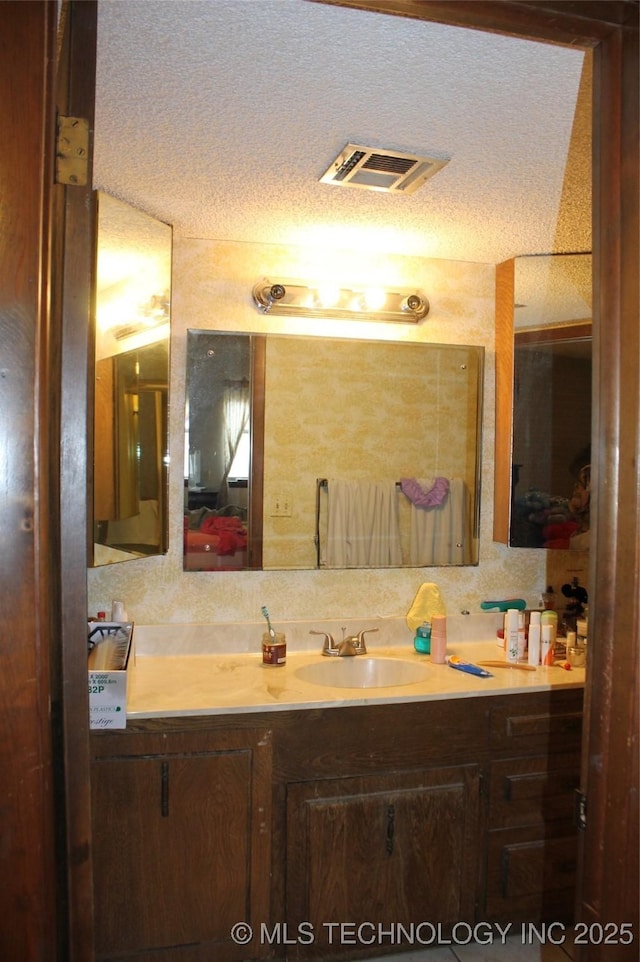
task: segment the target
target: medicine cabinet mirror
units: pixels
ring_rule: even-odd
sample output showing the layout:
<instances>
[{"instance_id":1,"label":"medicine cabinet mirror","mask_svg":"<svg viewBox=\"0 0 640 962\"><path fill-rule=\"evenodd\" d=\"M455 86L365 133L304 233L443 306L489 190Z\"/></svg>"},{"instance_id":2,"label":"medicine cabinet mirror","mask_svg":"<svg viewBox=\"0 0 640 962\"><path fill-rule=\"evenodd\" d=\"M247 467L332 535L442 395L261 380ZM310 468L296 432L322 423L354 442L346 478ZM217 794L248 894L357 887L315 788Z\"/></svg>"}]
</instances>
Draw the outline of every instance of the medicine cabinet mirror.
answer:
<instances>
[{"instance_id":1,"label":"medicine cabinet mirror","mask_svg":"<svg viewBox=\"0 0 640 962\"><path fill-rule=\"evenodd\" d=\"M169 331L170 325L172 229L167 225L100 191L98 199L93 494L93 542L89 556L95 566L165 553L167 549Z\"/></svg>"},{"instance_id":2,"label":"medicine cabinet mirror","mask_svg":"<svg viewBox=\"0 0 640 962\"><path fill-rule=\"evenodd\" d=\"M498 266L496 297L497 366L496 379L496 475L494 539L516 547L582 549L589 547L590 506L592 258L589 253L517 257Z\"/></svg>"},{"instance_id":3,"label":"medicine cabinet mirror","mask_svg":"<svg viewBox=\"0 0 640 962\"><path fill-rule=\"evenodd\" d=\"M184 495L184 569L192 571L467 565L478 564L479 468L484 349L476 347L266 334L241 334L190 329L187 350L187 398Z\"/></svg>"}]
</instances>

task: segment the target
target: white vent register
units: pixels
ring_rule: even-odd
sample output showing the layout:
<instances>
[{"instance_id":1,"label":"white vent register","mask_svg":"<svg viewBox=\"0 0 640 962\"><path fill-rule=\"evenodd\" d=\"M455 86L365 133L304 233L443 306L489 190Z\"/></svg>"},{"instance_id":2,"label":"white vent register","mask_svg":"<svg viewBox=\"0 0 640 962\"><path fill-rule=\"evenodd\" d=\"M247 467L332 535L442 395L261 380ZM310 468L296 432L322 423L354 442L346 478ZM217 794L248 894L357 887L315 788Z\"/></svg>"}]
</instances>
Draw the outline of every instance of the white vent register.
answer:
<instances>
[{"instance_id":1,"label":"white vent register","mask_svg":"<svg viewBox=\"0 0 640 962\"><path fill-rule=\"evenodd\" d=\"M322 177L319 182L342 186L356 187L385 192L410 194L414 192L429 178L448 163L449 159L438 159L352 144L347 144Z\"/></svg>"}]
</instances>

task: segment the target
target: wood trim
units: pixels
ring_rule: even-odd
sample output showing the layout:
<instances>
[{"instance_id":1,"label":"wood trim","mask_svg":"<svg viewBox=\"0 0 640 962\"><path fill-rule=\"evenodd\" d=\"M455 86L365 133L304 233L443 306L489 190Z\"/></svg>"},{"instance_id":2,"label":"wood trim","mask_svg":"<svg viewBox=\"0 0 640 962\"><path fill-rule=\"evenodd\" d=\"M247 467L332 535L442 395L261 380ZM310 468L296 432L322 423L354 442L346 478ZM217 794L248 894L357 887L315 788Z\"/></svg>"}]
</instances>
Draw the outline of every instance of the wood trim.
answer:
<instances>
[{"instance_id":1,"label":"wood trim","mask_svg":"<svg viewBox=\"0 0 640 962\"><path fill-rule=\"evenodd\" d=\"M638 668L638 584L640 532L636 491L640 488L638 445L638 212L638 8L636 3L569 3L397 2L398 12L461 25L596 47L594 78L594 163L596 224L594 258L597 281L596 357L601 350L595 393L597 526L592 561L594 644L588 674L589 704L587 788L589 795L589 825L586 836L580 911L589 918L637 920ZM0 382L5 442L0 472L4 492L12 492L0 511L4 558L0 599L7 668L2 677L4 732L4 797L14 800L2 810L16 843L4 860L3 917L12 920L2 931L2 956L27 961L54 957L55 934L50 911L55 885L49 874L52 859L50 754L48 743L49 606L52 587L47 581L45 535L33 525L33 495L44 494L49 469L43 452L48 382L42 366L34 370L35 355L46 362L46 320L41 299L41 237L47 221L42 161L51 176L41 137L50 119L43 101L43 27L49 32L56 5L37 0L0 4L3 48L0 76L6 95L0 102L7 132L0 162L10 168L10 189L3 197L0 266L0 331L4 363ZM74 737L73 721L81 719L77 745L66 745L67 824L73 826L74 808L81 819L68 850L85 870L83 785L86 682L84 657L74 664L73 645L83 644L86 589L77 536L67 526L63 543L65 666L52 666L52 675L62 677L69 710L64 719L70 740ZM83 420L66 425L63 443L62 514L65 526L72 522L82 497L75 484L87 459ZM638 931L634 946L588 946L580 961L636 959ZM73 390L72 350L66 362L61 391L66 394L65 413L86 412ZM87 897L78 884L69 886L73 933L79 928ZM33 428L40 457L38 486L32 476ZM35 382L43 405L37 426L33 414ZM42 548L36 577L33 550L34 538ZM88 324L81 304L76 317L82 331ZM95 4L72 2L71 6L95 11ZM36 347L34 317L42 318ZM627 19L628 31L611 25ZM50 457L54 465L58 458L52 442ZM21 898L30 892L29 912ZM37 127L36 143L26 136Z\"/></svg>"},{"instance_id":2,"label":"wood trim","mask_svg":"<svg viewBox=\"0 0 640 962\"><path fill-rule=\"evenodd\" d=\"M494 476L494 514L493 535L494 541L509 545L510 536L512 481L513 407L514 357L513 319L514 307L515 261L511 259L496 266L496 322L495 345L496 370L495 375L495 453Z\"/></svg>"},{"instance_id":3,"label":"wood trim","mask_svg":"<svg viewBox=\"0 0 640 962\"><path fill-rule=\"evenodd\" d=\"M59 501L56 507L60 525L58 552L54 569L59 575L59 611L55 645L60 686L55 693L61 773L58 789L63 802L59 816L60 836L63 841L66 872L61 898L65 899L67 931L60 957L65 962L90 962L93 958L93 895L91 849L91 806L89 780L89 725L86 646L88 544L93 542L88 519L93 516L89 482L93 458L92 429L94 366L94 290L97 211L91 171L93 142L91 137L88 184L84 187L56 187L52 260L54 322L60 345L60 356L52 372L60 387L58 452L52 452L52 462L60 467ZM95 71L97 26L96 0L71 1L67 8L63 54L58 79L57 110L88 119L91 132L94 126Z\"/></svg>"},{"instance_id":4,"label":"wood trim","mask_svg":"<svg viewBox=\"0 0 640 962\"><path fill-rule=\"evenodd\" d=\"M598 961L636 958L639 932L638 861L638 734L640 554L640 396L640 302L638 286L639 236L639 118L638 28L618 31L596 49L594 60L594 263L598 265L594 286L594 415L592 451L592 487L595 494L591 528L595 546L590 558L590 648L585 729L587 741L583 759L583 787L588 799L587 829L584 835L580 892L581 912L588 921L635 922L635 946L612 948L589 947L582 957Z\"/></svg>"},{"instance_id":5,"label":"wood trim","mask_svg":"<svg viewBox=\"0 0 640 962\"><path fill-rule=\"evenodd\" d=\"M0 211L0 473L0 528L2 588L0 595L0 653L3 669L0 675L0 771L2 775L2 890L0 896L0 958L28 962L55 956L60 930L56 892L59 877L56 862L54 759L49 687L57 668L51 651L55 628L53 561L57 519L49 510L51 486L57 487L55 464L49 460L49 446L56 412L49 402L48 360L54 348L49 321L47 247L50 230L50 172L53 158L52 91L52 54L55 42L54 5L36 0L32 3L8 2L0 4L0 81L4 94L0 100L0 124L5 133L0 159L1 204Z\"/></svg>"},{"instance_id":6,"label":"wood trim","mask_svg":"<svg viewBox=\"0 0 640 962\"><path fill-rule=\"evenodd\" d=\"M556 327L542 327L534 329L514 331L514 339L516 347L528 344L551 344L555 341L567 341L588 339L592 338L592 322L574 324L572 323Z\"/></svg>"},{"instance_id":7,"label":"wood trim","mask_svg":"<svg viewBox=\"0 0 640 962\"><path fill-rule=\"evenodd\" d=\"M458 26L588 48L594 46L609 35L615 28L627 22L633 25L635 0L533 0L419 0L308 0L314 2Z\"/></svg>"},{"instance_id":8,"label":"wood trim","mask_svg":"<svg viewBox=\"0 0 640 962\"><path fill-rule=\"evenodd\" d=\"M251 340L252 345L251 368L251 472L249 516L249 545L248 568L261 570L263 562L264 471L265 404L266 392L266 335L252 335Z\"/></svg>"}]
</instances>

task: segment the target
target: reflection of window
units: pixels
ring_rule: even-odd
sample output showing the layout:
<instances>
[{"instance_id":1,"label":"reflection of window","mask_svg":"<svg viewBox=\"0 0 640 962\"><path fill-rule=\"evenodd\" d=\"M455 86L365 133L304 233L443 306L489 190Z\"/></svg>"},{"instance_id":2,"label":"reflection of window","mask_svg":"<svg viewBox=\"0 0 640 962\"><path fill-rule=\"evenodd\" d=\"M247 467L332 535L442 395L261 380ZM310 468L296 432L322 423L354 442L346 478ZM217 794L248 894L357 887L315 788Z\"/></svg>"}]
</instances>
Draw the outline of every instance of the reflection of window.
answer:
<instances>
[{"instance_id":1,"label":"reflection of window","mask_svg":"<svg viewBox=\"0 0 640 962\"><path fill-rule=\"evenodd\" d=\"M250 441L249 426L247 424L239 440L237 449L228 473L228 480L232 481L237 480L248 480L250 463Z\"/></svg>"},{"instance_id":2,"label":"reflection of window","mask_svg":"<svg viewBox=\"0 0 640 962\"><path fill-rule=\"evenodd\" d=\"M250 402L248 381L244 380L227 382L223 397L223 409L225 466L224 473L218 494L218 505L223 506L229 503L228 483L232 479L248 479L249 457ZM239 457L243 448L247 451L241 463Z\"/></svg>"}]
</instances>

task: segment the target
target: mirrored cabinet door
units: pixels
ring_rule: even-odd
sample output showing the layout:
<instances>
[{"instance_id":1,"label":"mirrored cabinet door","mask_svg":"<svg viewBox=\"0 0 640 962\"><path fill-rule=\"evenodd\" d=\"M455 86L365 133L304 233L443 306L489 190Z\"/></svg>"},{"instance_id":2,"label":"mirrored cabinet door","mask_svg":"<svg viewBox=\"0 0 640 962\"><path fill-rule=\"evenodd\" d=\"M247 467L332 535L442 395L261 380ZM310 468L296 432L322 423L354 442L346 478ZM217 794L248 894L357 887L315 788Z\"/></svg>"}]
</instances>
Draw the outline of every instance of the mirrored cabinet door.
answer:
<instances>
[{"instance_id":1,"label":"mirrored cabinet door","mask_svg":"<svg viewBox=\"0 0 640 962\"><path fill-rule=\"evenodd\" d=\"M172 231L167 225L109 195L98 192L98 213L95 357L93 493L93 539L89 563L95 566L165 553L168 548L168 422Z\"/></svg>"},{"instance_id":2,"label":"mirrored cabinet door","mask_svg":"<svg viewBox=\"0 0 640 962\"><path fill-rule=\"evenodd\" d=\"M592 341L591 334L591 254L566 254L514 258L497 266L496 307L496 449L494 539L515 547L578 549L589 548L590 506Z\"/></svg>"}]
</instances>

